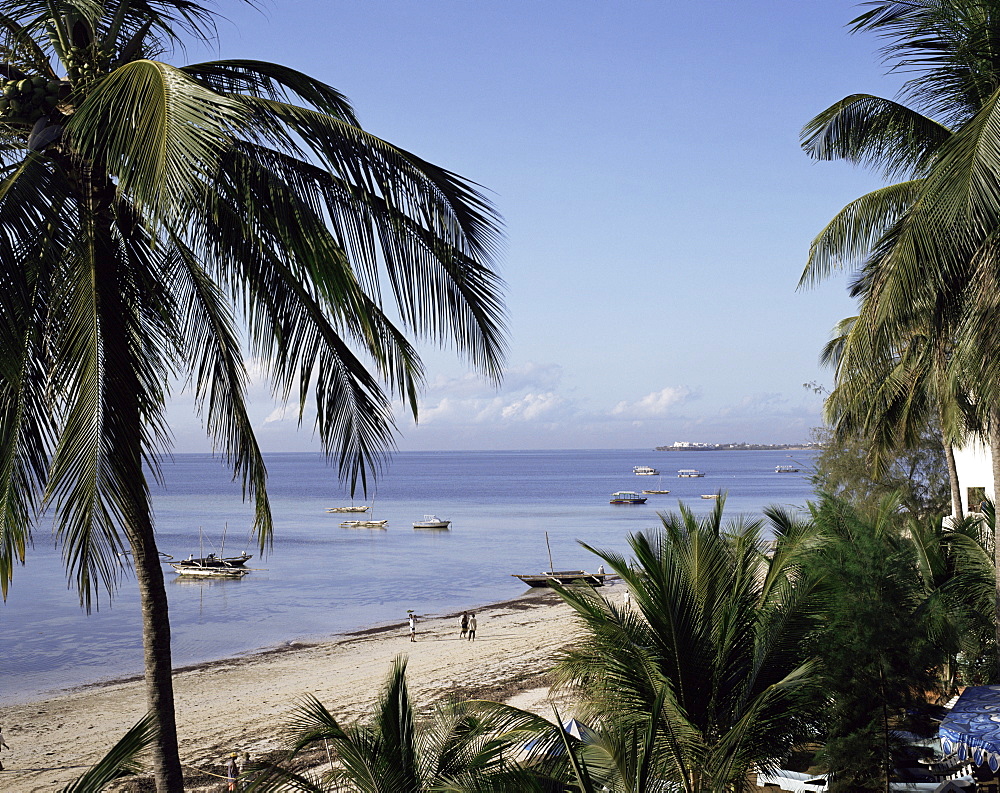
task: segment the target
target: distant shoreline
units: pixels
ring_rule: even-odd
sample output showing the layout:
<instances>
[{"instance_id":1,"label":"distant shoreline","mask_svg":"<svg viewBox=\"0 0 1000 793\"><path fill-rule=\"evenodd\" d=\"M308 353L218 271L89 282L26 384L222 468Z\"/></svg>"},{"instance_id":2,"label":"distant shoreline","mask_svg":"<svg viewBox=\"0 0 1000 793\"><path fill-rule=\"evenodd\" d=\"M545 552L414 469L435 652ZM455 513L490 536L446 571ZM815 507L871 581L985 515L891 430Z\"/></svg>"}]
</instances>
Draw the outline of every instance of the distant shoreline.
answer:
<instances>
[{"instance_id":1,"label":"distant shoreline","mask_svg":"<svg viewBox=\"0 0 1000 793\"><path fill-rule=\"evenodd\" d=\"M719 445L696 446L658 446L653 449L659 451L698 452L705 451L819 451L821 447L814 445L778 445L756 444L717 444Z\"/></svg>"}]
</instances>

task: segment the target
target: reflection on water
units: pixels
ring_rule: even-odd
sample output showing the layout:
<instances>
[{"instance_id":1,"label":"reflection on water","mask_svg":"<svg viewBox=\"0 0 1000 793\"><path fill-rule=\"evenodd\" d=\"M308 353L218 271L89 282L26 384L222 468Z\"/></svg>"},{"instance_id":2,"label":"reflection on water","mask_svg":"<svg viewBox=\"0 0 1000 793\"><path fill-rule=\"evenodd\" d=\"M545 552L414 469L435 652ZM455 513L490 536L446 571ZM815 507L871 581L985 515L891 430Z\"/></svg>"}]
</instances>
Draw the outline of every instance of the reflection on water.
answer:
<instances>
[{"instance_id":1,"label":"reflection on water","mask_svg":"<svg viewBox=\"0 0 1000 793\"><path fill-rule=\"evenodd\" d=\"M538 572L548 565L544 533L548 532L557 569L596 569L595 559L577 541L624 552L627 534L657 525L657 511L675 509L680 498L698 514L707 514L715 504L699 496L721 489L728 492L727 513L755 512L772 503L802 505L811 494L806 475L774 474L775 465L788 462L785 452L658 452L616 451L400 453L380 480L374 506L364 517L389 520L385 530L339 528L344 515L326 513L326 508L352 503L321 456L310 453L269 456L269 484L275 527L273 547L263 554L249 532L253 508L242 504L239 485L209 455L179 455L164 464L165 486L153 491L159 549L177 559L223 552L227 554L254 553L253 571L243 579L187 579L166 566L175 665L181 666L302 639L313 639L369 625L404 621L408 607L425 614L448 613L519 595L524 589L509 574ZM58 548L39 530L25 567L16 570L8 602L0 606L0 701L22 700L41 691L141 672L141 623L134 581L127 577L110 604L102 594L97 612L85 616L66 580ZM650 495L647 504L618 509L607 503L611 492L646 488L653 478L633 476L632 467L655 464L670 495ZM450 530L412 529L412 523L434 513L453 522ZM705 479L678 479L675 470L695 467L706 472ZM795 452L797 460L809 464L811 452Z\"/></svg>"}]
</instances>

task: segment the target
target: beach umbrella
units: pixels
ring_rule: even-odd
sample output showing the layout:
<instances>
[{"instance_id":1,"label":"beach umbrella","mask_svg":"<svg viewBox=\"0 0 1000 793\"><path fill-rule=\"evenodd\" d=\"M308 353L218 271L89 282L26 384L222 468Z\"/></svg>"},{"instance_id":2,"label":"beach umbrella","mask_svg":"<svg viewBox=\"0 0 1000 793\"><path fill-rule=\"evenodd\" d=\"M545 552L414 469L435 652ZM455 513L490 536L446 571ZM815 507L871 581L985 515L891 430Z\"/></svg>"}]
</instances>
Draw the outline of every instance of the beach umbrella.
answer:
<instances>
[{"instance_id":1,"label":"beach umbrella","mask_svg":"<svg viewBox=\"0 0 1000 793\"><path fill-rule=\"evenodd\" d=\"M939 732L943 751L947 754L955 753L962 762L970 757L976 765L988 764L995 773L1000 767L1000 684L967 688L940 725Z\"/></svg>"}]
</instances>

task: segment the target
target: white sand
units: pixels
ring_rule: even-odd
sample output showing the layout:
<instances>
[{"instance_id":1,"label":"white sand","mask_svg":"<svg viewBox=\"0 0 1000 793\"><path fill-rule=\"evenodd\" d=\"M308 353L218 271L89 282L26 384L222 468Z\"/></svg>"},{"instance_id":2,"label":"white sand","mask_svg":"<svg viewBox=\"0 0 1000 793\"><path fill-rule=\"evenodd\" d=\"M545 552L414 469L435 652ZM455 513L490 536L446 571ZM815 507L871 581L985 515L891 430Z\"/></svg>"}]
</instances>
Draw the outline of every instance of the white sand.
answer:
<instances>
[{"instance_id":1,"label":"white sand","mask_svg":"<svg viewBox=\"0 0 1000 793\"><path fill-rule=\"evenodd\" d=\"M409 642L407 627L376 629L321 643L221 661L177 672L174 681L181 758L187 774L199 769L219 773L228 751L258 753L282 747L281 725L299 698L309 693L318 697L340 720L351 721L368 713L397 653L408 655L408 679L414 700L421 708L449 695L507 701L551 716L546 701L549 670L559 650L571 641L576 625L571 609L550 592L540 590L478 611L479 632L475 642L460 639L456 616L419 622L417 642ZM6 793L52 793L100 758L145 711L142 682L135 681L90 687L50 699L4 708L1 722L11 751L1 754L6 771L0 772L0 789Z\"/></svg>"}]
</instances>

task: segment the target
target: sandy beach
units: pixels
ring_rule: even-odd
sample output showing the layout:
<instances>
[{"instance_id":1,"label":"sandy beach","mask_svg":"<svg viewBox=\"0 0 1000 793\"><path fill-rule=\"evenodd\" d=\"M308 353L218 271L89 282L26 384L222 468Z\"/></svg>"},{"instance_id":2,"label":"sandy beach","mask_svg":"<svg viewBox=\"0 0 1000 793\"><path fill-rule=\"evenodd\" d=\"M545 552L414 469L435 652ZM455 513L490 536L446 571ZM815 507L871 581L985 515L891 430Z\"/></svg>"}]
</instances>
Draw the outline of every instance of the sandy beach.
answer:
<instances>
[{"instance_id":1,"label":"sandy beach","mask_svg":"<svg viewBox=\"0 0 1000 793\"><path fill-rule=\"evenodd\" d=\"M494 699L546 713L550 669L558 651L572 639L576 627L571 609L548 590L532 590L518 598L477 609L479 629L475 643L459 638L459 616L451 614L421 619L416 642L411 643L405 622L352 633L317 644L301 644L177 670L174 680L180 750L190 790L213 790L218 788L203 772L218 773L229 751L248 752L253 756L282 747L282 724L300 696L315 694L338 718L350 721L368 713L396 654L408 655L408 679L415 702L423 709L446 697ZM4 708L1 722L10 751L3 752L4 771L0 773L0 789L9 793L50 793L74 778L104 754L145 711L141 680L89 686L60 696Z\"/></svg>"}]
</instances>

